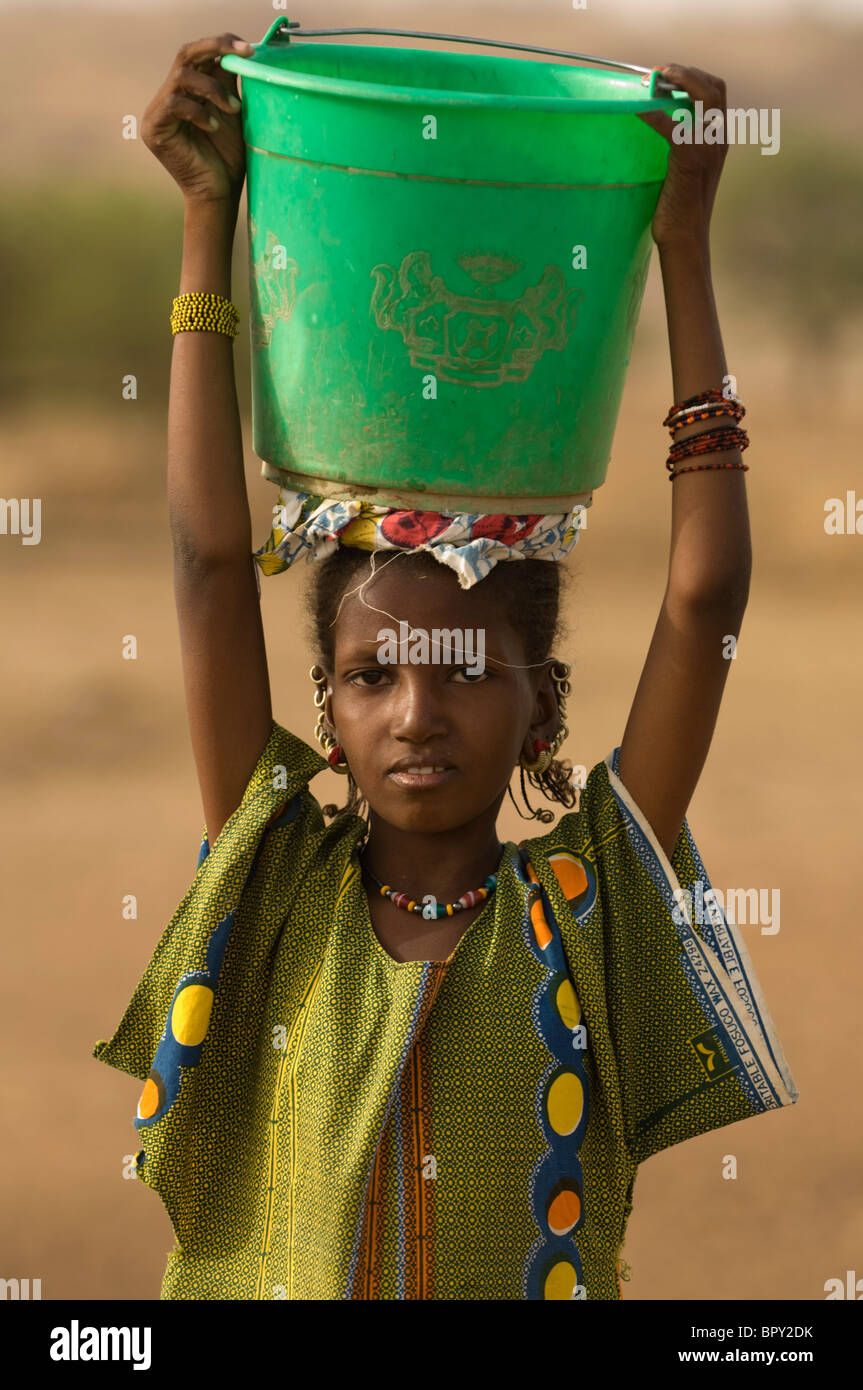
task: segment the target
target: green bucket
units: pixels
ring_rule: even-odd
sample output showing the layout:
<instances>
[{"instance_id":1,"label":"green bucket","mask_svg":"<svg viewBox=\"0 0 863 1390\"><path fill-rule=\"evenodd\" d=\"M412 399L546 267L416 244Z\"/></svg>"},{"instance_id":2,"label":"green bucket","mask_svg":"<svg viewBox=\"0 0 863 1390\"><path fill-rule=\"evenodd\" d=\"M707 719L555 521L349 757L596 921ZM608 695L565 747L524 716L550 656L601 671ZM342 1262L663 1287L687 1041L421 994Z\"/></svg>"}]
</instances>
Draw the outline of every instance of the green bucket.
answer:
<instances>
[{"instance_id":1,"label":"green bucket","mask_svg":"<svg viewBox=\"0 0 863 1390\"><path fill-rule=\"evenodd\" d=\"M686 94L659 96L658 73L643 86L638 69L610 74L579 66L443 50L295 42L288 21L279 19L249 58L225 55L222 66L241 75L247 167L251 292L253 443L267 476L291 489L429 510L558 513L585 501L604 480L652 250L650 225L667 168L668 143L636 113L679 108Z\"/></svg>"}]
</instances>

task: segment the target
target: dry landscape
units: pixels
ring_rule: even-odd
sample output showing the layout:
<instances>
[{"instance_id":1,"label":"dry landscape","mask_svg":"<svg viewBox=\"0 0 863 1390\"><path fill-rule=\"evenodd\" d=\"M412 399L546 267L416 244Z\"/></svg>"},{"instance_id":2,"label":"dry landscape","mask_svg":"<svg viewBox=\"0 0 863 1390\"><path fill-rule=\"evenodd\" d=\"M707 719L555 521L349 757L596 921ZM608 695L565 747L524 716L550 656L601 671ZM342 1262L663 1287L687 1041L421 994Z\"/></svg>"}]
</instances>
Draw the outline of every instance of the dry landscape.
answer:
<instances>
[{"instance_id":1,"label":"dry landscape","mask_svg":"<svg viewBox=\"0 0 863 1390\"><path fill-rule=\"evenodd\" d=\"M43 498L43 537L38 547L0 536L4 708L2 1074L4 1129L0 1195L0 1276L42 1278L44 1297L155 1299L173 1232L158 1198L123 1179L124 1157L138 1148L132 1123L139 1083L90 1059L95 1040L110 1037L157 940L194 873L202 819L185 721L164 495L164 378L137 402L118 402L115 380L84 400L51 385L55 363L22 403L6 388L0 434L4 496ZM755 557L751 598L710 757L687 817L714 885L781 890L781 931L742 928L801 1097L796 1106L692 1141L655 1157L641 1170L624 1254L632 1269L626 1299L821 1299L826 1280L863 1267L859 989L863 960L856 867L861 830L860 749L863 535L825 535L824 502L856 488L862 497L859 321L830 360L802 354L746 300L728 257L716 279L728 359L750 414L749 486ZM589 768L619 742L663 593L670 509L661 420L671 400L658 265L654 259L609 471L576 549L564 655L575 663L568 756ZM39 45L39 100L22 62L7 71L21 132L3 151L4 187L62 169L86 180L148 181L155 197L171 198L154 159L119 147L117 113L142 112L181 40L229 27L257 40L272 17L268 6L177 3L168 8L53 11L51 20L14 8L0 14L10 52ZM842 33L800 18L780 26L706 26L681 2L681 20L578 16L548 5L528 24L528 7L443 6L430 23L428 7L306 4L304 21L396 23L578 46L647 63L678 59L732 76L743 102L782 106L789 143L815 112L828 85L837 124L858 112ZM314 718L299 594L303 573L265 579L263 600L276 718L312 742ZM246 469L260 544L275 494L249 447ZM68 281L98 282L99 263L68 266ZM167 314L176 279L163 281L165 371L170 347ZM739 261L747 256L745 209L733 227ZM522 823L507 809L501 831L522 839ZM137 636L138 660L120 659L124 635ZM326 799L343 789L329 773L316 786ZM720 1177L727 1153L738 1157L737 1181ZM124 920L120 901L138 896L138 920ZM125 243L116 254L132 261L148 249Z\"/></svg>"}]
</instances>

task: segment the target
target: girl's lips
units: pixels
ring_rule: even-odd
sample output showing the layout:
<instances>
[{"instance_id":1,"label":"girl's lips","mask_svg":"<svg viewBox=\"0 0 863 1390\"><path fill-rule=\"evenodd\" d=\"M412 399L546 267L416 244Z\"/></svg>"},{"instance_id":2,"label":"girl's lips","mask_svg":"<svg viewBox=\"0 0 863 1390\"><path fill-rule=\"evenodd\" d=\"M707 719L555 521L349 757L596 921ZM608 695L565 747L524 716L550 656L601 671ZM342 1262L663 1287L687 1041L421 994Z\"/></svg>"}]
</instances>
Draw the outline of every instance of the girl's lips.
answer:
<instances>
[{"instance_id":1,"label":"girl's lips","mask_svg":"<svg viewBox=\"0 0 863 1390\"><path fill-rule=\"evenodd\" d=\"M424 789L436 787L444 782L455 773L456 769L450 767L440 771L422 772L409 771L404 769L398 769L391 771L387 774L397 784L408 789Z\"/></svg>"}]
</instances>

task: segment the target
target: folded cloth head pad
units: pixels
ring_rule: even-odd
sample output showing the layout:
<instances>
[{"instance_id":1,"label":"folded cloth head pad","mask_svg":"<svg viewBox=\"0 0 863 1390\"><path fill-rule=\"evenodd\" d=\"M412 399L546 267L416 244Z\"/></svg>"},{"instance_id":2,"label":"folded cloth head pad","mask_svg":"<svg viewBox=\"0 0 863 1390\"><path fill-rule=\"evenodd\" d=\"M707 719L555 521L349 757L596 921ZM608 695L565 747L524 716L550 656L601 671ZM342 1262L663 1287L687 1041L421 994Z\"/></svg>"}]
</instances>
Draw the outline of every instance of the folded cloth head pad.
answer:
<instances>
[{"instance_id":1,"label":"folded cloth head pad","mask_svg":"<svg viewBox=\"0 0 863 1390\"><path fill-rule=\"evenodd\" d=\"M266 575L282 572L303 555L308 560L324 558L341 545L369 551L426 551L456 573L461 588L468 589L485 577L500 560L535 558L557 562L569 554L576 544L585 515L585 504L579 503L567 513L552 515L516 515L411 511L356 500L324 498L302 492L292 492L280 487L272 532L266 543L253 554L258 567Z\"/></svg>"}]
</instances>

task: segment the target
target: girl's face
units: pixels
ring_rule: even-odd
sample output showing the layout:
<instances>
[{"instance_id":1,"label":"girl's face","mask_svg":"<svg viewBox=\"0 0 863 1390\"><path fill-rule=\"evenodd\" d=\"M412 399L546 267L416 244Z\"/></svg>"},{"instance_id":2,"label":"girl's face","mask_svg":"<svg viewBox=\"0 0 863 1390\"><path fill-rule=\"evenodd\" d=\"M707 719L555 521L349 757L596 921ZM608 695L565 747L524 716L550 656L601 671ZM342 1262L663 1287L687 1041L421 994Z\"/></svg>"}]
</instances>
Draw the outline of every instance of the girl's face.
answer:
<instances>
[{"instance_id":1,"label":"girl's face","mask_svg":"<svg viewBox=\"0 0 863 1390\"><path fill-rule=\"evenodd\" d=\"M435 573L405 557L390 563L365 587L365 602L386 613L367 608L356 593L344 600L335 628L334 671L328 672L330 693L325 711L355 780L374 814L402 831L441 833L462 827L487 813L495 817L522 749L532 756L534 739L551 739L560 721L547 667L526 670L523 646L500 599L483 582L464 592L451 571L435 563ZM427 661L415 664L407 659L415 642L397 650L385 637L410 631L428 633ZM443 629L463 638L466 665L485 668L477 676L458 663L458 650L447 652L431 640Z\"/></svg>"}]
</instances>

